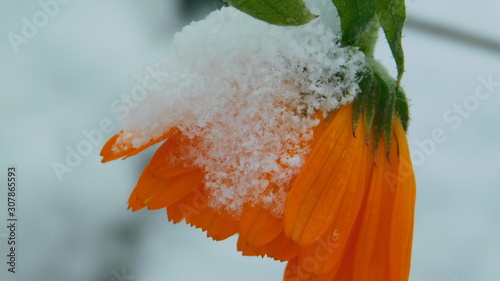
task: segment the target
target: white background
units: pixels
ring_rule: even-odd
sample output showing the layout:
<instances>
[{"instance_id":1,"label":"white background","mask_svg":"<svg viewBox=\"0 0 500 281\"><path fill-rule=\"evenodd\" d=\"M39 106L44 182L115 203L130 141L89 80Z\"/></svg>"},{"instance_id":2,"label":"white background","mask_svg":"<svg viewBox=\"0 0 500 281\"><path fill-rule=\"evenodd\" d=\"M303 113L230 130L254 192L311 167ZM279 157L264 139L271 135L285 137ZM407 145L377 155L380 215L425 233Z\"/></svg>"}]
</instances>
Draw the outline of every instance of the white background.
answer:
<instances>
[{"instance_id":1,"label":"white background","mask_svg":"<svg viewBox=\"0 0 500 281\"><path fill-rule=\"evenodd\" d=\"M24 44L19 45L16 53L9 39L8 33L22 34L23 16L30 20L42 9L36 1L1 0L0 5L0 239L0 280L173 280L178 281L281 280L285 264L266 259L241 256L235 249L235 237L222 242L213 242L202 233L183 224L175 225L168 223L163 210L132 213L126 210L128 195L153 150L123 161L101 164L99 154L102 144L94 146L76 167L59 181L51 165L56 161L64 164L68 146L73 148L86 139L81 131L98 129L102 119L112 119L115 131L119 130L118 114L111 110L111 103L136 85L129 77L162 57L174 33L186 23L174 1L149 0L140 2L128 0L88 1L74 0L59 7L59 11ZM406 72L402 83L411 101L412 121L409 133L410 146L415 156L418 192L411 280L434 281L497 280L500 273L500 112L500 86L493 87L489 97L474 104L474 95L482 77L500 82L500 54L407 28L405 32ZM407 1L407 9L410 16L500 41L500 2L493 0L478 1L427 1ZM18 262L15 276L6 272L6 169L10 164L18 167ZM386 65L393 66L393 61L382 39L376 52ZM463 118L453 111L455 105L465 105ZM434 130L440 130L444 136L437 141L431 141ZM444 118L443 114L455 118L453 122Z\"/></svg>"}]
</instances>

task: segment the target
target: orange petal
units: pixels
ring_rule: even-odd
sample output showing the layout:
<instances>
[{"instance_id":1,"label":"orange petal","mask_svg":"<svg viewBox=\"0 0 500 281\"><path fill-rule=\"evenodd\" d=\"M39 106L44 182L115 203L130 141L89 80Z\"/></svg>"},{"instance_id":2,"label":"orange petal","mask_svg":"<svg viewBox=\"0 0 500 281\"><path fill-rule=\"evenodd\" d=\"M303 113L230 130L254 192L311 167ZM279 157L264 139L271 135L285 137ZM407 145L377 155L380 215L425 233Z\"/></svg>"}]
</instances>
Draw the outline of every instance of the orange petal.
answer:
<instances>
[{"instance_id":1,"label":"orange petal","mask_svg":"<svg viewBox=\"0 0 500 281\"><path fill-rule=\"evenodd\" d=\"M268 210L260 206L253 206L247 202L243 207L242 213L240 217L239 238L252 245L258 247L263 245L269 242L277 236L282 231L283 227L282 219L277 218Z\"/></svg>"},{"instance_id":2,"label":"orange petal","mask_svg":"<svg viewBox=\"0 0 500 281\"><path fill-rule=\"evenodd\" d=\"M265 246L265 254L270 257L277 260L283 261L287 261L295 257L299 254L300 247L297 243L286 237L282 230L279 235L267 244Z\"/></svg>"},{"instance_id":3,"label":"orange petal","mask_svg":"<svg viewBox=\"0 0 500 281\"><path fill-rule=\"evenodd\" d=\"M156 209L166 207L185 196L193 188L202 184L203 176L199 169L178 167L170 170L170 174L175 175L169 178L162 178L162 176L168 176L169 172L161 176L154 173L146 169L141 176L136 186L129 197L129 207L132 211L136 211L144 207L148 206L149 209Z\"/></svg>"},{"instance_id":4,"label":"orange petal","mask_svg":"<svg viewBox=\"0 0 500 281\"><path fill-rule=\"evenodd\" d=\"M353 280L353 267L355 252L355 248L359 233L361 222L360 216L358 215L350 235L347 240L346 245L343 249L340 257L341 261L334 266L329 273L326 274L324 280L333 281L340 281ZM363 204L362 209L363 211Z\"/></svg>"},{"instance_id":5,"label":"orange petal","mask_svg":"<svg viewBox=\"0 0 500 281\"><path fill-rule=\"evenodd\" d=\"M299 259L295 258L290 260L287 265L285 271L283 280L286 281L331 281L335 274L332 271L327 274L319 276L314 274L309 273L310 269L308 264L314 261L310 260L305 263L301 262ZM347 280L342 281L348 281Z\"/></svg>"},{"instance_id":6,"label":"orange petal","mask_svg":"<svg viewBox=\"0 0 500 281\"><path fill-rule=\"evenodd\" d=\"M268 243L259 247L256 247L248 243L243 239L238 239L238 250L242 252L243 255L248 256L267 256L276 260L282 261L286 261L290 260L294 258L299 254L300 248L298 244L293 241L289 238L285 237L284 233L282 230L275 238Z\"/></svg>"},{"instance_id":7,"label":"orange petal","mask_svg":"<svg viewBox=\"0 0 500 281\"><path fill-rule=\"evenodd\" d=\"M395 200L392 212L391 227L389 235L389 259L391 274L391 280L407 280L409 275L411 256L411 248L413 232L414 209L415 203L416 184L408 146L405 133L399 121L395 121L395 129L399 150L399 160L400 160L398 181L395 190Z\"/></svg>"},{"instance_id":8,"label":"orange petal","mask_svg":"<svg viewBox=\"0 0 500 281\"><path fill-rule=\"evenodd\" d=\"M348 180L348 186L339 206L338 211L334 220L328 231L314 243L304 248L299 256L299 262L303 263L306 260L314 260L314 266L309 266L310 272L316 275L335 275L334 268L338 269L342 259L349 238L361 208L362 201L367 191L367 187L368 177L370 176L368 163L372 164L373 149L369 150L367 145L362 141L361 145L353 151L354 158L358 159L352 167L352 173ZM361 140L365 140L363 123L361 122L357 129L357 138Z\"/></svg>"},{"instance_id":9,"label":"orange petal","mask_svg":"<svg viewBox=\"0 0 500 281\"><path fill-rule=\"evenodd\" d=\"M351 172L361 159L358 150L364 145L364 140L360 138L354 138L352 130L352 105L347 105L339 109L338 115L334 116L325 132L323 133L301 171L295 180L287 197L285 212L285 233L301 245L308 245L319 239L328 229L336 216L344 194L348 188L350 177L359 176Z\"/></svg>"},{"instance_id":10,"label":"orange petal","mask_svg":"<svg viewBox=\"0 0 500 281\"><path fill-rule=\"evenodd\" d=\"M289 261L288 261L287 265L285 269L283 281L302 281L309 277L309 274L306 273L304 274L299 273L298 258L295 258Z\"/></svg>"},{"instance_id":11,"label":"orange petal","mask_svg":"<svg viewBox=\"0 0 500 281\"><path fill-rule=\"evenodd\" d=\"M239 222L224 212L215 211L211 210L212 212L212 218L209 224L206 225L204 229L207 230L207 235L216 241L220 241L232 236L237 233L239 226Z\"/></svg>"},{"instance_id":12,"label":"orange petal","mask_svg":"<svg viewBox=\"0 0 500 281\"><path fill-rule=\"evenodd\" d=\"M207 232L207 236L217 241L223 240L237 233L239 224L237 220L234 219L228 214L223 211L215 211L211 208L207 207L197 214L185 219L190 224Z\"/></svg>"},{"instance_id":13,"label":"orange petal","mask_svg":"<svg viewBox=\"0 0 500 281\"><path fill-rule=\"evenodd\" d=\"M383 153L385 145L384 141L380 141L375 163L371 179L369 183L369 191L364 211L361 218L361 223L355 251L353 274L353 281L370 280L389 280L388 248L389 242L387 237L391 227L390 217L391 219L394 200L394 193L387 181L386 175L389 173L397 175L399 166L397 152L397 142L393 139L390 149L390 161L386 158L386 154Z\"/></svg>"},{"instance_id":14,"label":"orange petal","mask_svg":"<svg viewBox=\"0 0 500 281\"><path fill-rule=\"evenodd\" d=\"M239 222L224 211L216 211L209 207L208 206L208 196L204 191L202 186L194 188L189 194L179 201L167 208L167 213L170 219L175 222L179 222L184 218L188 224L207 231L207 235L215 240L223 240L237 233L239 225Z\"/></svg>"},{"instance_id":15,"label":"orange petal","mask_svg":"<svg viewBox=\"0 0 500 281\"><path fill-rule=\"evenodd\" d=\"M208 198L203 191L201 187L196 188L186 196L180 200L168 207L167 210L168 215L173 215L172 220L178 222L185 218L187 223L188 219L191 223L193 221L193 217L200 214L202 210L206 208L208 204Z\"/></svg>"},{"instance_id":16,"label":"orange petal","mask_svg":"<svg viewBox=\"0 0 500 281\"><path fill-rule=\"evenodd\" d=\"M168 138L178 131L178 128L174 127L168 131L158 138L152 139L147 143L139 147L135 148L130 143L126 145L121 148L116 147L116 143L118 139L125 131L121 131L109 139L105 144L102 149L100 154L103 158L102 161L103 163L118 159L123 157L124 159L131 156L135 155L141 152L147 148L151 146Z\"/></svg>"},{"instance_id":17,"label":"orange petal","mask_svg":"<svg viewBox=\"0 0 500 281\"><path fill-rule=\"evenodd\" d=\"M129 207L133 212L146 206L152 209L156 209L165 207L180 199L188 193L195 187L202 184L203 175L200 169L189 167L176 166L170 165L167 161L169 157L176 157L177 149L181 143L182 134L175 134L161 145L140 177L136 186L130 196L129 201Z\"/></svg>"},{"instance_id":18,"label":"orange petal","mask_svg":"<svg viewBox=\"0 0 500 281\"><path fill-rule=\"evenodd\" d=\"M173 222L175 224L181 222L184 218L184 217L178 206L175 205L178 203L174 203L174 204L166 208L166 212L167 214L168 220Z\"/></svg>"},{"instance_id":19,"label":"orange petal","mask_svg":"<svg viewBox=\"0 0 500 281\"><path fill-rule=\"evenodd\" d=\"M137 194L140 190L146 190L148 191L158 189L159 184L156 178L151 177L144 172L143 172L136 185L136 186L132 192L129 197L128 204L128 208L134 211L140 210L146 206L145 201L145 199Z\"/></svg>"},{"instance_id":20,"label":"orange petal","mask_svg":"<svg viewBox=\"0 0 500 281\"><path fill-rule=\"evenodd\" d=\"M247 240L243 237L239 236L237 242L237 251L241 252L243 256L259 256L263 257L266 255L264 246L260 246L258 247L253 245L246 241Z\"/></svg>"},{"instance_id":21,"label":"orange petal","mask_svg":"<svg viewBox=\"0 0 500 281\"><path fill-rule=\"evenodd\" d=\"M179 200L188 194L194 187L202 186L203 182L203 175L201 171L197 169L193 171L185 173L170 180L164 180L161 184L162 188L160 192L156 195L152 197L144 199L148 208L153 210L162 208L167 207L173 203Z\"/></svg>"}]
</instances>

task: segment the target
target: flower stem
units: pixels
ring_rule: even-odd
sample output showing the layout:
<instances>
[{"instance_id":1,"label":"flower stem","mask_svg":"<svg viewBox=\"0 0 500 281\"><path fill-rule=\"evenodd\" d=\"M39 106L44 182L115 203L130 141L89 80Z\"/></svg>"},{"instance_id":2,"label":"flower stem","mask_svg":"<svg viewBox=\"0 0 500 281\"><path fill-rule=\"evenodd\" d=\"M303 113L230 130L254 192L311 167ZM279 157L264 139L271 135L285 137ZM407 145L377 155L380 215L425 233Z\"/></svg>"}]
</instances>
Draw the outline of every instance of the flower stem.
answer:
<instances>
[{"instance_id":1,"label":"flower stem","mask_svg":"<svg viewBox=\"0 0 500 281\"><path fill-rule=\"evenodd\" d=\"M356 44L365 55L365 56L369 58L373 58L374 56L374 51L376 43L378 39L378 37L380 25L378 18L375 18L372 23L368 30L364 35L364 36L360 38Z\"/></svg>"}]
</instances>

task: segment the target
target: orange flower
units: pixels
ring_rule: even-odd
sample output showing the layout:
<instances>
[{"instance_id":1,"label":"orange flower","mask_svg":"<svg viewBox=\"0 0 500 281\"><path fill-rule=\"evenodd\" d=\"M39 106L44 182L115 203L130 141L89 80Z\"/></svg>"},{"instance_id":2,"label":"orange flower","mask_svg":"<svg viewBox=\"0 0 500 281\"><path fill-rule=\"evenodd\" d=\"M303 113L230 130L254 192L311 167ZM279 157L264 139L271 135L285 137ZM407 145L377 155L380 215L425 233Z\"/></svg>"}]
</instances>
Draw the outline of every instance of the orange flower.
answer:
<instances>
[{"instance_id":1,"label":"orange flower","mask_svg":"<svg viewBox=\"0 0 500 281\"><path fill-rule=\"evenodd\" d=\"M415 181L405 132L399 118L393 117L391 143L385 143L386 138L380 137L380 142L368 141L373 135L367 136L363 114L353 132L353 108L351 103L338 109L328 118L315 127L313 140L302 145L311 147L311 152L300 172L285 188L287 192L284 214L280 217L260 204L245 203L240 216L236 217L223 209L213 210L208 203L213 195L204 189L204 171L190 163L182 163L165 159L179 159L184 145L196 145L197 140L187 138L176 128L138 148L116 143L121 132L109 140L102 149L103 162L134 155L154 144L165 140L146 167L129 199L129 207L134 211L144 208L153 209L166 208L169 221L176 223L184 220L191 225L207 231L207 235L216 240L222 240L239 233L237 249L245 255L268 256L281 261L289 261L283 279L287 281L319 280L400 281L408 279L410 264L415 196ZM266 191L271 192L277 187L270 183Z\"/></svg>"}]
</instances>

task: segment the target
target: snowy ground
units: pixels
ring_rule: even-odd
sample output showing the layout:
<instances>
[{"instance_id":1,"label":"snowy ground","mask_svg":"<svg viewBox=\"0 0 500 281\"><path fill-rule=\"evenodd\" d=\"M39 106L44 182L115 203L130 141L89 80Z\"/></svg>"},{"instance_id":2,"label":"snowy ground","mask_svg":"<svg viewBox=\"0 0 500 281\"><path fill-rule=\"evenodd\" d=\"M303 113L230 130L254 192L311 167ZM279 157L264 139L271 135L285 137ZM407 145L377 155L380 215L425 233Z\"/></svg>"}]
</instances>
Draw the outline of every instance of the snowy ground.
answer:
<instances>
[{"instance_id":1,"label":"snowy ground","mask_svg":"<svg viewBox=\"0 0 500 281\"><path fill-rule=\"evenodd\" d=\"M107 139L119 128L118 116L111 106L122 96L126 97L137 83L129 78L157 61L167 49L168 43L184 21L173 1L96 1L62 1L45 24L41 16L42 7L37 2L1 1L0 6L0 129L0 280L134 280L147 281L166 280L185 281L200 280L221 281L280 280L285 265L268 259L241 257L235 250L235 239L214 243L204 233L181 224L175 226L167 222L163 211L141 211L133 214L125 209L130 191L153 150L127 160L101 164L98 154L102 143L98 131ZM412 275L411 281L434 281L497 280L500 273L500 137L499 113L500 101L500 55L407 28L404 40L407 70L402 83L412 101L412 121L409 137L417 172L418 194ZM480 3L448 1L407 1L408 13L416 17L449 25L500 40L499 1L489 0ZM17 274L7 273L6 173L9 165L18 166ZM13 48L7 35L11 32L21 34L25 16L30 22L35 16L41 25L26 41ZM74 166L59 179L52 167L56 161L65 164L68 151L79 146L89 152L80 159L72 159ZM392 64L391 56L383 43L378 55L388 65ZM95 143L83 148L88 133L96 137Z\"/></svg>"}]
</instances>

